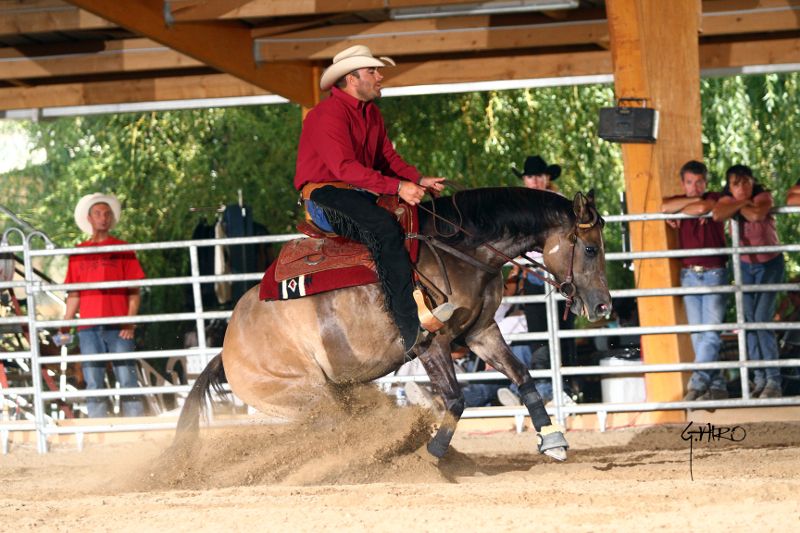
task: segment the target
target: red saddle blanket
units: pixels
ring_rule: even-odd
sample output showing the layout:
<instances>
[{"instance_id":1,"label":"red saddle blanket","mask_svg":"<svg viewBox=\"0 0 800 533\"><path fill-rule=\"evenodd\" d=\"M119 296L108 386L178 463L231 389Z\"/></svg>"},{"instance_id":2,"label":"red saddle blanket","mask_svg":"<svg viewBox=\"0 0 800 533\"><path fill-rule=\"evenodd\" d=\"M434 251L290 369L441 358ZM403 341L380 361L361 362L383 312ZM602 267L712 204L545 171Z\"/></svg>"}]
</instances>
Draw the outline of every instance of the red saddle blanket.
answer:
<instances>
[{"instance_id":1,"label":"red saddle blanket","mask_svg":"<svg viewBox=\"0 0 800 533\"><path fill-rule=\"evenodd\" d=\"M270 265L261 281L259 295L262 300L292 299L342 288L379 282L373 259L366 246L354 241L338 237L315 238L318 233L307 230L308 226L300 225L298 229L313 236L306 238L293 240L285 244L276 260ZM381 196L378 201L379 205L395 215L406 234L418 232L418 215L417 208L401 202L395 196ZM419 241L415 239L407 239L405 244L413 264L417 261Z\"/></svg>"}]
</instances>

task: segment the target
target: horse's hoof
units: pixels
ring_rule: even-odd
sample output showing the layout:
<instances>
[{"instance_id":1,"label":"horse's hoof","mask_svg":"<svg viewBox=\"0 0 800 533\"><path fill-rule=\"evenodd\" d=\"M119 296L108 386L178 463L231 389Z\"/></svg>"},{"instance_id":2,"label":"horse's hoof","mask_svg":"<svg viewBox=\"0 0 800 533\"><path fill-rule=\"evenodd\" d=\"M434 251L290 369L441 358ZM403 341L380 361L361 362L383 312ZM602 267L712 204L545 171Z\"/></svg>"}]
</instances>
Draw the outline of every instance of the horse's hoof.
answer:
<instances>
[{"instance_id":1,"label":"horse's hoof","mask_svg":"<svg viewBox=\"0 0 800 533\"><path fill-rule=\"evenodd\" d=\"M559 461L565 461L567 457L566 451L569 447L563 432L563 428L553 425L543 427L538 435L539 441L538 448L539 452Z\"/></svg>"},{"instance_id":2,"label":"horse's hoof","mask_svg":"<svg viewBox=\"0 0 800 533\"><path fill-rule=\"evenodd\" d=\"M554 448L543 451L542 453L560 462L566 461L567 457L567 449L563 447L557 447L559 448Z\"/></svg>"},{"instance_id":3,"label":"horse's hoof","mask_svg":"<svg viewBox=\"0 0 800 533\"><path fill-rule=\"evenodd\" d=\"M439 462L439 458L433 455L428 451L427 446L422 446L417 449L414 453L421 459L426 463L431 464L438 467Z\"/></svg>"},{"instance_id":4,"label":"horse's hoof","mask_svg":"<svg viewBox=\"0 0 800 533\"><path fill-rule=\"evenodd\" d=\"M440 459L444 456L447 451L449 447L449 443L447 444L442 444L438 439L434 438L427 444L426 449L432 456Z\"/></svg>"}]
</instances>

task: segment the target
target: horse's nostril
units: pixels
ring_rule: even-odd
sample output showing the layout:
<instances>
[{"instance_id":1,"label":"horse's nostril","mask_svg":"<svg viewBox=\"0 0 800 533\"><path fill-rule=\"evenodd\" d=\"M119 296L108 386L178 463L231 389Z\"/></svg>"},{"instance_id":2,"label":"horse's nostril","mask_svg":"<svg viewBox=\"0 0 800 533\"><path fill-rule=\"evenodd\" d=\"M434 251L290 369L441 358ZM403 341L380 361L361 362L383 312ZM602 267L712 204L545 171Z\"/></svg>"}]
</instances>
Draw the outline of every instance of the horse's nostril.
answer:
<instances>
[{"instance_id":1,"label":"horse's nostril","mask_svg":"<svg viewBox=\"0 0 800 533\"><path fill-rule=\"evenodd\" d=\"M596 305L596 315L601 316L603 316L607 318L610 314L611 309L610 306L604 303L603 303Z\"/></svg>"}]
</instances>

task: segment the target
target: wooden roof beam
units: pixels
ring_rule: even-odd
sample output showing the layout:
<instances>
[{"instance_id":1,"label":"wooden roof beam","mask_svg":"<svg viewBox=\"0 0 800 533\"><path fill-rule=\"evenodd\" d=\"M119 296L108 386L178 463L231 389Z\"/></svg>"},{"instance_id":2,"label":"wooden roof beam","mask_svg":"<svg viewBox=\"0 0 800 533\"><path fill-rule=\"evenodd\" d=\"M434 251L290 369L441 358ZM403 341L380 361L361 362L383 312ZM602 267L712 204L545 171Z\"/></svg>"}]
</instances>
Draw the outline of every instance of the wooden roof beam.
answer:
<instances>
[{"instance_id":1,"label":"wooden roof beam","mask_svg":"<svg viewBox=\"0 0 800 533\"><path fill-rule=\"evenodd\" d=\"M103 82L75 83L19 88L0 88L0 109L4 110L139 102L251 96L270 94L268 92L227 74L213 74L209 75L169 77L161 78Z\"/></svg>"},{"instance_id":2,"label":"wooden roof beam","mask_svg":"<svg viewBox=\"0 0 800 533\"><path fill-rule=\"evenodd\" d=\"M257 57L264 61L285 61L306 58L317 60L329 60L346 46L357 43L368 44L375 55L418 55L462 52L466 50L483 51L555 46L596 44L603 47L609 41L607 20L602 19L530 24L493 25L490 16L473 16L445 19L429 19L338 25L274 35L256 39ZM757 0L770 5L751 9L745 17L738 11L717 11L702 14L703 36L736 35L800 30L800 1L780 0L781 4L773 5L777 0Z\"/></svg>"},{"instance_id":3,"label":"wooden roof beam","mask_svg":"<svg viewBox=\"0 0 800 533\"><path fill-rule=\"evenodd\" d=\"M237 18L259 18L339 13L350 13L362 11L379 10L396 8L429 6L448 4L468 4L468 0L395 0L224 0L165 0L165 10L174 22Z\"/></svg>"},{"instance_id":4,"label":"wooden roof beam","mask_svg":"<svg viewBox=\"0 0 800 533\"><path fill-rule=\"evenodd\" d=\"M27 34L61 31L70 31L100 29L115 27L112 23L100 17L59 0L27 0L23 3L16 0L0 0L0 35Z\"/></svg>"},{"instance_id":5,"label":"wooden roof beam","mask_svg":"<svg viewBox=\"0 0 800 533\"><path fill-rule=\"evenodd\" d=\"M31 56L13 48L0 49L0 80L35 78L43 78L55 76L76 76L74 75L177 69L202 66L201 62L173 50L148 39L131 39L125 40L101 42L101 49L96 51L78 52L55 55Z\"/></svg>"},{"instance_id":6,"label":"wooden roof beam","mask_svg":"<svg viewBox=\"0 0 800 533\"><path fill-rule=\"evenodd\" d=\"M510 26L492 26L490 16L472 16L447 19L427 19L374 23L339 25L278 35L256 39L257 58L264 61L285 61L303 57L315 60L328 60L346 46L357 43L368 45L375 55L416 55L527 48L538 46L556 46L584 44L608 40L606 20L595 20L538 24L521 24Z\"/></svg>"},{"instance_id":7,"label":"wooden roof beam","mask_svg":"<svg viewBox=\"0 0 800 533\"><path fill-rule=\"evenodd\" d=\"M166 26L163 19L163 2L159 0L127 0L123 2L109 2L105 0L69 0L74 4L141 35L145 36L214 68L238 77L261 88L304 105L315 105L314 88L319 81L314 79L311 65L306 61L287 62L279 65L269 64L257 65L253 57L253 45L249 29L235 22L187 23L171 27Z\"/></svg>"}]
</instances>

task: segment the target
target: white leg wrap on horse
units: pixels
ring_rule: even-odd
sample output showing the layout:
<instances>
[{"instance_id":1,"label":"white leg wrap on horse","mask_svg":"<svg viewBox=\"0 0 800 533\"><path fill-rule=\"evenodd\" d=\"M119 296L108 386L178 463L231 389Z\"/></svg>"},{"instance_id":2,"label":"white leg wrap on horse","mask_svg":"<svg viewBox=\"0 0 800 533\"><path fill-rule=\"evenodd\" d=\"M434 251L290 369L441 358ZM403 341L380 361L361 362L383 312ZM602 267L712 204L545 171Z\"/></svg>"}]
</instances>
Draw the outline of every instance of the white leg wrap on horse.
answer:
<instances>
[{"instance_id":1,"label":"white leg wrap on horse","mask_svg":"<svg viewBox=\"0 0 800 533\"><path fill-rule=\"evenodd\" d=\"M546 451L558 448L568 449L569 445L564 436L564 428L558 425L550 425L542 427L542 428L538 435L539 439L539 443L538 448L540 453L545 453Z\"/></svg>"}]
</instances>

